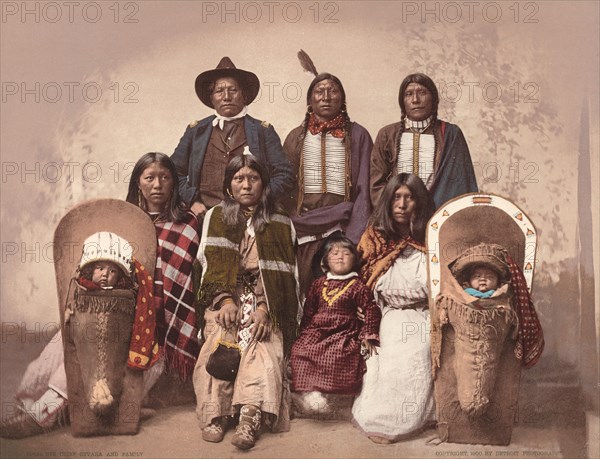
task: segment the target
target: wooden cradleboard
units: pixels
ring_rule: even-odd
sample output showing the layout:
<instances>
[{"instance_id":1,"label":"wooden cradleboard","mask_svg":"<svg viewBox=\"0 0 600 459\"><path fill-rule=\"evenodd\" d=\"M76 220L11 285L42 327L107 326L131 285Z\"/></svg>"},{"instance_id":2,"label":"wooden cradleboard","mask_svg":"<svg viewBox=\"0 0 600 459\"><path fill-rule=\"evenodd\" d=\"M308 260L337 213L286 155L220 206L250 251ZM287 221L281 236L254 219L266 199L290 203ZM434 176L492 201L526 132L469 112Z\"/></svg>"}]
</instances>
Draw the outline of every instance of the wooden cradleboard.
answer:
<instances>
[{"instance_id":1,"label":"wooden cradleboard","mask_svg":"<svg viewBox=\"0 0 600 459\"><path fill-rule=\"evenodd\" d=\"M508 333L499 346L500 352L495 382L485 412L478 416L469 416L459 401L457 378L464 377L464 357L456 353L461 352L460 333L470 333L466 325L442 324L435 320L443 313L437 302L440 292L458 291L460 287L449 270L448 264L465 250L480 243L497 244L504 247L523 272L529 291L532 285L536 251L537 235L533 224L521 209L505 198L490 194L474 193L459 197L446 203L430 219L427 230L428 264L430 296L429 302L432 320L432 346L437 427L439 438L445 442L504 445L510 444L513 425L517 414L521 364L514 354L516 333Z\"/></svg>"},{"instance_id":2,"label":"wooden cradleboard","mask_svg":"<svg viewBox=\"0 0 600 459\"><path fill-rule=\"evenodd\" d=\"M75 436L134 434L138 432L143 388L143 372L127 368L127 351L134 314L128 312L125 318L117 317L107 322L110 331L106 348L108 356L110 378L122 378L122 390L117 400L117 408L100 417L89 408L84 381L88 376L81 363L87 361L91 352L99 346L93 341L97 338L96 329L75 313L65 321L65 310L68 301L72 301L74 284L73 279L80 261L85 239L96 232L105 231L114 233L128 241L133 247L133 257L153 274L156 263L157 240L155 227L146 213L133 204L114 199L96 199L79 204L69 211L59 222L54 235L54 260L65 356L65 363L71 432ZM120 290L122 297L128 297L135 308L135 296L129 290ZM84 346L76 346L76 337L85 336ZM119 358L114 357L117 347ZM103 292L109 295L113 292Z\"/></svg>"}]
</instances>

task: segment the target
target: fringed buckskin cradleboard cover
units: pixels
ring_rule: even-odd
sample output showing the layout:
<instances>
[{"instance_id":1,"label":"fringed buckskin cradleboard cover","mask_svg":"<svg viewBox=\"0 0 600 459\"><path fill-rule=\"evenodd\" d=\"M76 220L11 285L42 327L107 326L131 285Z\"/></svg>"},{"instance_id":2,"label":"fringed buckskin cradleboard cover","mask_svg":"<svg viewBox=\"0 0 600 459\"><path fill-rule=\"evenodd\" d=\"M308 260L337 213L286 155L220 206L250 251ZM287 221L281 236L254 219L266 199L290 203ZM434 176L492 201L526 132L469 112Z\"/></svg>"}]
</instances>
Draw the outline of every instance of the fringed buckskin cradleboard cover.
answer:
<instances>
[{"instance_id":1,"label":"fringed buckskin cradleboard cover","mask_svg":"<svg viewBox=\"0 0 600 459\"><path fill-rule=\"evenodd\" d=\"M442 440L458 443L474 443L504 445L509 445L517 408L521 367L521 363L515 356L517 321L515 312L510 306L512 296L506 284L491 298L482 301L468 295L456 284L458 288L439 296L432 319L441 329L442 338L439 359L440 366L435 370L434 389L438 434ZM485 303L486 307L482 311L475 305Z\"/></svg>"},{"instance_id":2,"label":"fringed buckskin cradleboard cover","mask_svg":"<svg viewBox=\"0 0 600 459\"><path fill-rule=\"evenodd\" d=\"M535 237L527 239L528 231L519 226L523 218L529 221L512 203L498 196L476 194L456 199L441 207L429 222L427 240L429 253L430 287L433 294L430 299L431 321L432 365L438 436L444 441L458 443L505 445L510 443L513 426L518 413L518 398L522 362L515 355L518 320L513 303L513 293L509 283L500 287L491 298L483 300L467 294L451 273L447 265L465 250L481 243L501 245L520 267L525 265L526 251L535 250Z\"/></svg>"},{"instance_id":3,"label":"fringed buckskin cradleboard cover","mask_svg":"<svg viewBox=\"0 0 600 459\"><path fill-rule=\"evenodd\" d=\"M106 231L114 233L128 241L133 247L133 258L153 273L156 262L156 249L157 243L155 227L145 212L130 203L114 199L98 199L78 204L61 219L54 233L54 259L65 355L65 363L71 432L75 436L134 434L138 432L143 388L143 372L126 367L136 304L136 290L113 289L89 291L79 285L75 278L85 239L97 231ZM97 402L115 396L109 407Z\"/></svg>"}]
</instances>

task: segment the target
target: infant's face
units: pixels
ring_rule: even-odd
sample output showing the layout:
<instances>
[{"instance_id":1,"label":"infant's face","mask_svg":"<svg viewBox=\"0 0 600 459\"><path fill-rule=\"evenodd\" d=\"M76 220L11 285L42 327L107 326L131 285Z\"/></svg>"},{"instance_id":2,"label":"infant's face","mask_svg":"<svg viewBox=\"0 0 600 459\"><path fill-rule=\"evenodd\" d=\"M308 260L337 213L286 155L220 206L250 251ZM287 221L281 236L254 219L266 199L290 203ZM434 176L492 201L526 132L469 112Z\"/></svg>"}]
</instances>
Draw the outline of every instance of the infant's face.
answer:
<instances>
[{"instance_id":1,"label":"infant's face","mask_svg":"<svg viewBox=\"0 0 600 459\"><path fill-rule=\"evenodd\" d=\"M329 252L327 256L327 263L329 267L329 272L335 275L342 275L350 273L352 270L354 262L354 256L351 250L338 246L334 245Z\"/></svg>"},{"instance_id":2,"label":"infant's face","mask_svg":"<svg viewBox=\"0 0 600 459\"><path fill-rule=\"evenodd\" d=\"M114 287L117 283L120 277L120 269L115 263L108 261L99 261L94 264L92 275L92 281L97 284L104 288L110 287Z\"/></svg>"},{"instance_id":3,"label":"infant's face","mask_svg":"<svg viewBox=\"0 0 600 459\"><path fill-rule=\"evenodd\" d=\"M471 287L481 292L485 292L489 290L493 290L497 289L498 285L498 278L497 274L493 270L486 267L478 267L473 270L471 275L469 283Z\"/></svg>"}]
</instances>

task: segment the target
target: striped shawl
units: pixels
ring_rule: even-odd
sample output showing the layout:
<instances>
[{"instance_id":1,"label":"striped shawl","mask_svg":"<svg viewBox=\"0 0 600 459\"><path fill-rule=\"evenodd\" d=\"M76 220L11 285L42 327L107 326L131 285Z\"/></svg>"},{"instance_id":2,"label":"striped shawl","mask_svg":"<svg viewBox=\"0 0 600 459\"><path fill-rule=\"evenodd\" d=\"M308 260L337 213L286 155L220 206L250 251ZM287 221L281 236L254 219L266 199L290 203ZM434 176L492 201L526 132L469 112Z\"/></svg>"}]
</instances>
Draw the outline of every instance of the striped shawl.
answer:
<instances>
[{"instance_id":1,"label":"striped shawl","mask_svg":"<svg viewBox=\"0 0 600 459\"><path fill-rule=\"evenodd\" d=\"M297 334L298 325L296 317L298 309L297 270L294 246L295 233L289 217L279 214L274 214L261 232L256 232L256 241L259 258L259 267L271 320L274 330L281 329L283 336L286 355ZM235 225L226 225L223 221L223 212L222 203L208 211L205 217L198 257L203 269L201 284L198 294L198 306L202 311L211 305L213 298L222 293L230 293L235 299L240 257L239 247L247 227L245 222Z\"/></svg>"}]
</instances>

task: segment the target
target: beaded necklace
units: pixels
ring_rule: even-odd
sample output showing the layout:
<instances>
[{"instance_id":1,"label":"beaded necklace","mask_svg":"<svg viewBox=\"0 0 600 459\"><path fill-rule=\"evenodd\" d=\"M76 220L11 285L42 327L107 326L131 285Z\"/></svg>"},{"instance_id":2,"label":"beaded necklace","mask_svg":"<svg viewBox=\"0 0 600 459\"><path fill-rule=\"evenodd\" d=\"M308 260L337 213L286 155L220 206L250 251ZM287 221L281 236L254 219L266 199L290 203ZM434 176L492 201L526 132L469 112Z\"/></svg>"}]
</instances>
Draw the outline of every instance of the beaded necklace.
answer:
<instances>
[{"instance_id":1,"label":"beaded necklace","mask_svg":"<svg viewBox=\"0 0 600 459\"><path fill-rule=\"evenodd\" d=\"M329 292L327 291L329 279L324 282L324 286L322 290L322 295L323 301L324 299L330 308L335 301L347 291L356 281L356 279L352 279L352 280L342 287L332 288Z\"/></svg>"}]
</instances>

